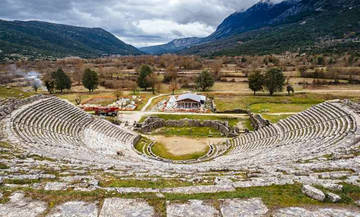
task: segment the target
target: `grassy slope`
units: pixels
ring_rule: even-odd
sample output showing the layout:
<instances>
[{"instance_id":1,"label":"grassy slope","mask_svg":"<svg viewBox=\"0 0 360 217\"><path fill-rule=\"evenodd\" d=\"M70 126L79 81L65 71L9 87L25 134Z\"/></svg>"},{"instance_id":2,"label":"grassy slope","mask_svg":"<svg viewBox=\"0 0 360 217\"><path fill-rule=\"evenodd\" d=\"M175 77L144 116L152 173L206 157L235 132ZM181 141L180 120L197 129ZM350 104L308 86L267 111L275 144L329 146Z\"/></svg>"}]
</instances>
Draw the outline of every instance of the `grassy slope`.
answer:
<instances>
[{"instance_id":1,"label":"grassy slope","mask_svg":"<svg viewBox=\"0 0 360 217\"><path fill-rule=\"evenodd\" d=\"M206 56L212 55L217 56L229 55L233 56L246 55L258 55L280 53L287 51L299 52L320 53L328 52L331 53L344 53L342 52L360 53L360 43L356 43L352 42L318 46L316 44L321 38L332 37L338 39L346 38L346 35L355 34L356 37L360 35L358 22L360 14L360 8L354 8L350 10L344 8L340 10L327 11L319 14L313 14L299 20L295 18L287 23L282 25L265 27L256 30L243 33L198 46L192 47L181 52L187 54L198 54ZM304 19L305 23L301 24Z\"/></svg>"},{"instance_id":2,"label":"grassy slope","mask_svg":"<svg viewBox=\"0 0 360 217\"><path fill-rule=\"evenodd\" d=\"M15 88L9 88L9 89L5 87L0 86L0 98L7 98L11 97L18 98L25 98L37 94L33 92L25 92L19 89Z\"/></svg>"},{"instance_id":3,"label":"grassy slope","mask_svg":"<svg viewBox=\"0 0 360 217\"><path fill-rule=\"evenodd\" d=\"M304 110L313 105L315 105L328 100L340 98L345 98L343 97L330 95L328 94L297 94L294 96L281 95L271 96L261 96L239 95L215 95L215 102L219 111L241 108L239 109L249 109L253 112L269 112L273 113L284 112L299 112Z\"/></svg>"}]
</instances>

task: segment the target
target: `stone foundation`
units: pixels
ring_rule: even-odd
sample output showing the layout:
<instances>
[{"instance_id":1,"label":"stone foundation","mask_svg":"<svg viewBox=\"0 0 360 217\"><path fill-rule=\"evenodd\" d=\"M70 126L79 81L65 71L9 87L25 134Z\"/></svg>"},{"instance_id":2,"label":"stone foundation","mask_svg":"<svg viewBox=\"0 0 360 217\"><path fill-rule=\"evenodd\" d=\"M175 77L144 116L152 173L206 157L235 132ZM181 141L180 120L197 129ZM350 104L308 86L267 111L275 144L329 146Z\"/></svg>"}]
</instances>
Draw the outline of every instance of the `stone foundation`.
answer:
<instances>
[{"instance_id":1,"label":"stone foundation","mask_svg":"<svg viewBox=\"0 0 360 217\"><path fill-rule=\"evenodd\" d=\"M239 129L236 127L230 127L227 121L205 120L204 121L198 120L189 119L175 120L165 120L160 118L154 117L148 117L143 123L139 124L136 126L136 130L140 131L143 133L147 133L151 132L156 129L164 127L209 127L220 131L223 136L230 137L235 137L239 135Z\"/></svg>"},{"instance_id":2,"label":"stone foundation","mask_svg":"<svg viewBox=\"0 0 360 217\"><path fill-rule=\"evenodd\" d=\"M251 123L254 129L257 130L270 125L271 123L267 120L263 118L260 114L254 114L250 112L248 112L248 114L250 118Z\"/></svg>"}]
</instances>

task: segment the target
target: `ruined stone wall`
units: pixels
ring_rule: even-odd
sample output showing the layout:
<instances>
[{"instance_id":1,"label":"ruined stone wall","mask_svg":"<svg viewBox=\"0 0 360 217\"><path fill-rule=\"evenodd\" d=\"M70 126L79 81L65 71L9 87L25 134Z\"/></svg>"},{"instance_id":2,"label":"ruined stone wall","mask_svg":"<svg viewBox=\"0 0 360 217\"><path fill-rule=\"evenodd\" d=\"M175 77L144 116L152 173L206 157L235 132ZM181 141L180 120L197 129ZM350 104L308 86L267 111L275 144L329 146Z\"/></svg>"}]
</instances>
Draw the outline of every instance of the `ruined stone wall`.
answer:
<instances>
[{"instance_id":1,"label":"ruined stone wall","mask_svg":"<svg viewBox=\"0 0 360 217\"><path fill-rule=\"evenodd\" d=\"M43 98L46 98L47 96L39 94L39 95L32 96L24 99L10 98L3 100L0 103L0 120L4 118L8 115L13 111L19 108L24 105L31 103Z\"/></svg>"},{"instance_id":2,"label":"ruined stone wall","mask_svg":"<svg viewBox=\"0 0 360 217\"><path fill-rule=\"evenodd\" d=\"M248 114L250 118L251 123L254 129L257 130L262 128L271 124L268 120L264 119L260 114L254 114L250 112L248 112Z\"/></svg>"},{"instance_id":3,"label":"ruined stone wall","mask_svg":"<svg viewBox=\"0 0 360 217\"><path fill-rule=\"evenodd\" d=\"M239 130L238 128L229 126L228 121L206 120L203 121L199 120L188 119L176 120L166 120L159 118L153 117L149 117L142 123L137 126L137 130L138 130L144 133L148 133L151 132L156 129L164 127L209 127L220 131L222 135L229 137L234 137L239 135Z\"/></svg>"}]
</instances>

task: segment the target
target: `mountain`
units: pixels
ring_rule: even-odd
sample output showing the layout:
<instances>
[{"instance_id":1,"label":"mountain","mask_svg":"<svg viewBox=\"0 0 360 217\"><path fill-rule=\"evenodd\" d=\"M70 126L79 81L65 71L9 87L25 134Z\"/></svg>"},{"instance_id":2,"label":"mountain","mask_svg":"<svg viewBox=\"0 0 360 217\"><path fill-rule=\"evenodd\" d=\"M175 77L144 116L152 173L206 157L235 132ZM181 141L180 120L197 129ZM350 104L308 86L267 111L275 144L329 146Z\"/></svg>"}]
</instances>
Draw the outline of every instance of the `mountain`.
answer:
<instances>
[{"instance_id":1,"label":"mountain","mask_svg":"<svg viewBox=\"0 0 360 217\"><path fill-rule=\"evenodd\" d=\"M225 19L217 28L215 32L208 36L203 38L197 38L196 43L188 43L187 46L180 47L176 50L169 49L161 50L161 53L169 52L167 53L176 52L182 54L194 54L207 56L218 55L228 55L261 54L282 53L287 51L294 52L360 52L360 13L360 0L285 0L279 3L274 3L269 0L262 0L245 11L239 12L235 12ZM165 45L155 46L155 48L159 48L168 47L172 42ZM142 48L142 51L149 52L148 48ZM150 48L154 53L159 51Z\"/></svg>"},{"instance_id":2,"label":"mountain","mask_svg":"<svg viewBox=\"0 0 360 217\"><path fill-rule=\"evenodd\" d=\"M10 57L16 55L21 55L31 57L64 57L69 56L92 57L98 57L104 55L110 55L114 54L125 55L137 55L143 53L134 47L123 42L110 33L100 28L89 28L35 21L8 21L0 20L0 58Z\"/></svg>"},{"instance_id":3,"label":"mountain","mask_svg":"<svg viewBox=\"0 0 360 217\"><path fill-rule=\"evenodd\" d=\"M190 37L188 38L176 39L166 44L154 46L144 47L138 49L149 54L153 54L155 55L169 53L174 53L184 49L187 48L191 47L191 46L199 44L201 42L201 38L194 37Z\"/></svg>"},{"instance_id":4,"label":"mountain","mask_svg":"<svg viewBox=\"0 0 360 217\"><path fill-rule=\"evenodd\" d=\"M261 1L244 12L237 12L231 15L222 22L214 33L202 40L203 43L181 51L182 54L217 55L269 54L274 53L280 53L288 51L297 52L351 52L360 53L360 0L287 0L277 4L272 3L269 1Z\"/></svg>"},{"instance_id":5,"label":"mountain","mask_svg":"<svg viewBox=\"0 0 360 217\"><path fill-rule=\"evenodd\" d=\"M219 25L214 33L204 39L204 41L211 41L229 36L236 34L263 27L273 22L280 16L285 12L296 4L299 0L292 0L284 1L278 4L274 4L269 0L264 0L254 5L254 6L243 12L236 12L228 17Z\"/></svg>"}]
</instances>

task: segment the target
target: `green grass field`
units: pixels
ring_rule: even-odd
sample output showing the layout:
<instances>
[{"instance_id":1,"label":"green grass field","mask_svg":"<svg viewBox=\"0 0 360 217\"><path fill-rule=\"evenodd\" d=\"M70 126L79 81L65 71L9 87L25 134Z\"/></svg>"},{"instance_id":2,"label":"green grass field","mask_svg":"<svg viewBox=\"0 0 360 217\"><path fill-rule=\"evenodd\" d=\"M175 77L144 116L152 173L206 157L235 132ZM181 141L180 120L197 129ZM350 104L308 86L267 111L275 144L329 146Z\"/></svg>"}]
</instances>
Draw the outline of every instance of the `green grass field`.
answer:
<instances>
[{"instance_id":1,"label":"green grass field","mask_svg":"<svg viewBox=\"0 0 360 217\"><path fill-rule=\"evenodd\" d=\"M204 155L209 151L209 147L208 147L202 152L196 152L191 154L183 155L175 155L171 154L163 144L159 143L155 143L152 148L152 152L156 155L166 159L177 160L186 160L197 159Z\"/></svg>"},{"instance_id":2,"label":"green grass field","mask_svg":"<svg viewBox=\"0 0 360 217\"><path fill-rule=\"evenodd\" d=\"M242 120L242 118L238 118L228 117L226 115L222 116L201 115L181 115L163 114L160 114L156 115L151 115L152 117L156 117L161 118L165 120L179 120L187 118L187 119L202 120L213 120L224 121L228 121L229 125L232 126L236 126L238 122ZM148 116L143 116L140 121L141 122L143 122Z\"/></svg>"},{"instance_id":3,"label":"green grass field","mask_svg":"<svg viewBox=\"0 0 360 217\"><path fill-rule=\"evenodd\" d=\"M201 137L221 137L221 133L217 130L209 127L164 127L156 130L151 133L153 135L173 136L182 136Z\"/></svg>"},{"instance_id":4,"label":"green grass field","mask_svg":"<svg viewBox=\"0 0 360 217\"><path fill-rule=\"evenodd\" d=\"M215 101L218 111L230 110L235 109L245 109L249 110L253 112L262 113L271 113L294 112L299 112L304 110L308 108L313 105L323 102L327 100L336 99L342 97L325 94L297 94L294 96L281 95L275 96L261 96L239 95L222 95L218 94L220 95L215 95Z\"/></svg>"},{"instance_id":5,"label":"green grass field","mask_svg":"<svg viewBox=\"0 0 360 217\"><path fill-rule=\"evenodd\" d=\"M102 187L128 187L149 188L162 188L181 187L194 185L190 182L180 181L181 180L173 179L159 179L152 181L153 180L148 180L128 179L122 179L112 178L105 181L100 181L99 185Z\"/></svg>"},{"instance_id":6,"label":"green grass field","mask_svg":"<svg viewBox=\"0 0 360 217\"><path fill-rule=\"evenodd\" d=\"M268 120L272 123L276 123L280 120L285 119L290 116L292 115L271 115L263 114L262 117L266 119L267 120Z\"/></svg>"}]
</instances>

